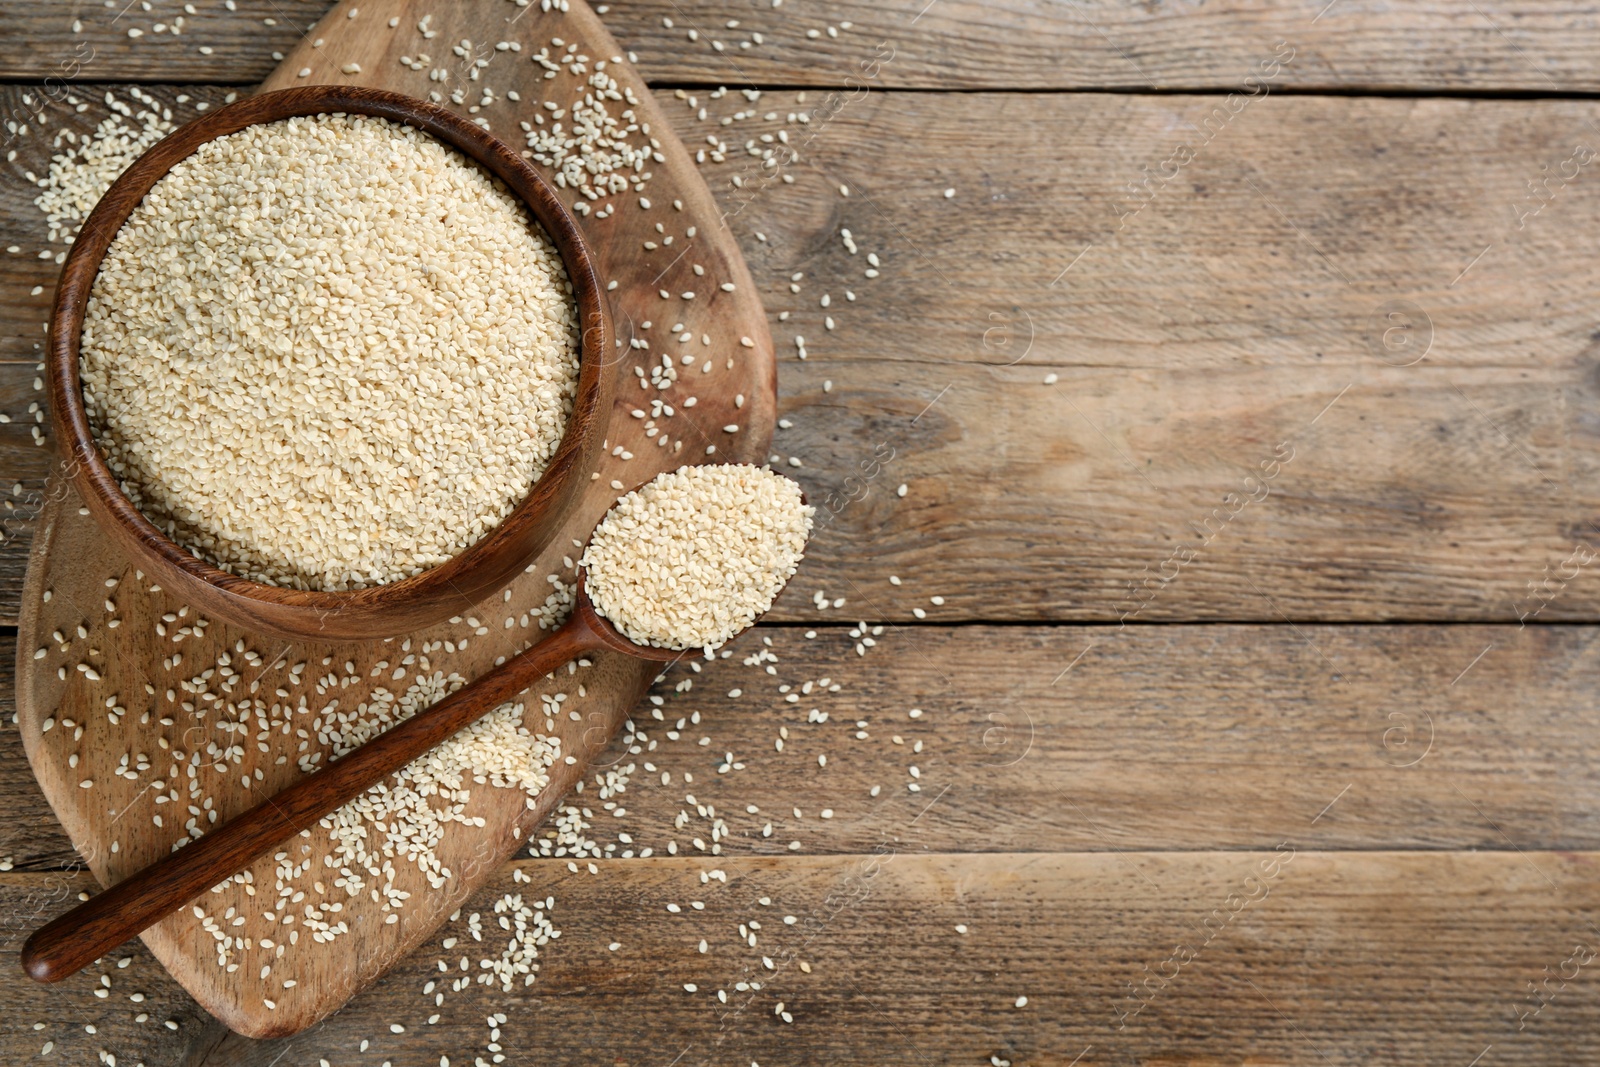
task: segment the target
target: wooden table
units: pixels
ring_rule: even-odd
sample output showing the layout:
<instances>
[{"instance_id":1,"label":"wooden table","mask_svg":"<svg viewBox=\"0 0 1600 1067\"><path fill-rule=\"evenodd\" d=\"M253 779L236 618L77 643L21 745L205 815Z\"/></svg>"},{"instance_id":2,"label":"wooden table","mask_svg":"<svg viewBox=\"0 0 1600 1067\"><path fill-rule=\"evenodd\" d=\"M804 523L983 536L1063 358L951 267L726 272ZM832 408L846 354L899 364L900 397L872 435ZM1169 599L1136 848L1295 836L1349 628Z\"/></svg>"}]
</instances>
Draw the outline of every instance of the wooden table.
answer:
<instances>
[{"instance_id":1,"label":"wooden table","mask_svg":"<svg viewBox=\"0 0 1600 1067\"><path fill-rule=\"evenodd\" d=\"M534 986L511 996L474 987L438 1010L421 990L447 952L425 950L316 1030L282 1042L247 1043L206 1018L139 947L50 991L0 968L0 1061L95 1063L103 1049L123 1064L458 1064L488 1055L486 1015L501 1011L507 1063L731 1064L1584 1063L1600 1057L1600 777L1594 769L1600 639L1600 323L1588 237L1600 223L1600 10L1581 4L1227 0L1203 4L866 0L614 0L605 17L651 80L691 150L720 137L732 150L702 169L729 207L779 340L783 416L775 449L832 517L778 617L740 651L771 649L775 677L733 658L659 689L671 717L702 716L658 762L679 786L630 785L628 825L685 851L568 870L565 860L520 860L561 928ZM160 101L218 101L257 82L324 9L320 0L206 0L175 37L150 31L181 8L0 1L0 104L8 114L76 54L83 112L52 104L50 128L91 126L134 81ZM0 331L0 464L9 493L0 556L0 616L12 622L49 449L33 441L37 357L56 267L25 171L43 171L50 152L35 123L1 171ZM9 731L0 742L0 896L7 951L88 885ZM833 92L829 116L807 130L795 181L739 198L745 144ZM774 834L735 833L708 884L679 819L687 770L701 805L758 805ZM842 689L791 703L775 687L825 677ZM736 927L766 914L755 950Z\"/></svg>"}]
</instances>

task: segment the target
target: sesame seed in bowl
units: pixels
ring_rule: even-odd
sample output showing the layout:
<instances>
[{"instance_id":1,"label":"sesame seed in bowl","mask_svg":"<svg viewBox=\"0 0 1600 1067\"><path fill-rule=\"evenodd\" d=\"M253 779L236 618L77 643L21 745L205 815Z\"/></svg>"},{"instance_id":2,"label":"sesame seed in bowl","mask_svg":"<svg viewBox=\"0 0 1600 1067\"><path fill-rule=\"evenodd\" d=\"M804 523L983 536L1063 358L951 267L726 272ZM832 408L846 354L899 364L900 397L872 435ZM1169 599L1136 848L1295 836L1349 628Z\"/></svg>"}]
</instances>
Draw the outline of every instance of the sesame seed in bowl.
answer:
<instances>
[{"instance_id":1,"label":"sesame seed in bowl","mask_svg":"<svg viewBox=\"0 0 1600 1067\"><path fill-rule=\"evenodd\" d=\"M378 117L325 113L254 125L202 145L152 187L113 239L91 290L80 353L85 408L94 434L125 495L163 532L228 573L287 588L339 591L391 583L439 565L468 548L507 515L544 471L566 427L578 374L577 308L558 250L512 194L468 158L418 130Z\"/></svg>"},{"instance_id":2,"label":"sesame seed in bowl","mask_svg":"<svg viewBox=\"0 0 1600 1067\"><path fill-rule=\"evenodd\" d=\"M50 366L59 438L72 446L69 469L89 508L139 561L202 606L252 629L326 638L394 636L457 612L505 582L557 536L596 460L610 408L608 309L584 239L556 194L510 147L442 108L378 90L319 86L272 93L224 107L167 137L127 170L96 207L67 262L57 302Z\"/></svg>"}]
</instances>

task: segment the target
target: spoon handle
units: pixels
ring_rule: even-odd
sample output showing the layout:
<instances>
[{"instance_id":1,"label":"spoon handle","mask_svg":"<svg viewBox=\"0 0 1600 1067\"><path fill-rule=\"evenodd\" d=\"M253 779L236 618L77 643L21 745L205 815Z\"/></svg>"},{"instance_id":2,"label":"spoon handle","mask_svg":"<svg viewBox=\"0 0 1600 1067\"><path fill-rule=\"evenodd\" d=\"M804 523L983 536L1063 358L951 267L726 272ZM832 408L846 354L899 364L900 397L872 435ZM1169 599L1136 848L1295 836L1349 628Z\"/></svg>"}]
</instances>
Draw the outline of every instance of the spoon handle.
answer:
<instances>
[{"instance_id":1,"label":"spoon handle","mask_svg":"<svg viewBox=\"0 0 1600 1067\"><path fill-rule=\"evenodd\" d=\"M575 612L565 625L537 645L214 830L112 886L32 934L20 955L29 976L41 982L56 982L71 975L255 861L293 835L316 824L321 819L569 661L599 645L582 612Z\"/></svg>"}]
</instances>

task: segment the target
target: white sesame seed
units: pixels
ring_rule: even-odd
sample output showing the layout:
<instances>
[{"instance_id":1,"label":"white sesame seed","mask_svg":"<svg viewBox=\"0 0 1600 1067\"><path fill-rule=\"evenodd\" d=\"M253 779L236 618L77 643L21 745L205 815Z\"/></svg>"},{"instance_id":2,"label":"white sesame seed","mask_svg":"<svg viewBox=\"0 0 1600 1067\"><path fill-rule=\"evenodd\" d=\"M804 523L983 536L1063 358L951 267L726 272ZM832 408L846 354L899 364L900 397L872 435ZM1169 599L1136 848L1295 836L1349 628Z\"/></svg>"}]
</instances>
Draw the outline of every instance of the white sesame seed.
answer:
<instances>
[{"instance_id":1,"label":"white sesame seed","mask_svg":"<svg viewBox=\"0 0 1600 1067\"><path fill-rule=\"evenodd\" d=\"M652 646L681 649L718 646L746 627L769 606L800 561L814 510L804 505L798 487L784 477L750 465L689 466L660 475L645 487L621 498L596 529L579 563L588 574L588 590L596 608L632 640Z\"/></svg>"},{"instance_id":2,"label":"white sesame seed","mask_svg":"<svg viewBox=\"0 0 1600 1067\"><path fill-rule=\"evenodd\" d=\"M86 409L110 464L132 499L165 532L236 574L285 586L337 590L395 581L444 562L489 532L521 499L551 457L565 427L577 371L576 313L560 258L542 232L528 226L526 209L467 160L423 133L379 119L344 115L305 117L250 128L205 144L154 186L116 236L94 283L85 323L81 358ZM189 294L209 286L222 292L256 255L276 264L318 263L318 288L306 289L293 268L263 277L259 300L239 304L230 316L188 315ZM218 226L214 197L239 196L255 214L261 197L239 183L270 182L279 203L261 233ZM271 391L260 387L291 352L322 372ZM458 380L483 373L482 359L506 386L484 394L491 402L465 405ZM191 263L185 289L159 284L170 261ZM452 287L437 292L422 265L447 263ZM371 260L348 258L349 230L358 232ZM402 375L396 365L403 351L422 368ZM363 398L357 418L347 415L356 388ZM376 289L365 282L374 270L390 280ZM196 373L214 386L191 395ZM414 296L402 305L388 299L395 289ZM216 351L208 360L179 354Z\"/></svg>"}]
</instances>

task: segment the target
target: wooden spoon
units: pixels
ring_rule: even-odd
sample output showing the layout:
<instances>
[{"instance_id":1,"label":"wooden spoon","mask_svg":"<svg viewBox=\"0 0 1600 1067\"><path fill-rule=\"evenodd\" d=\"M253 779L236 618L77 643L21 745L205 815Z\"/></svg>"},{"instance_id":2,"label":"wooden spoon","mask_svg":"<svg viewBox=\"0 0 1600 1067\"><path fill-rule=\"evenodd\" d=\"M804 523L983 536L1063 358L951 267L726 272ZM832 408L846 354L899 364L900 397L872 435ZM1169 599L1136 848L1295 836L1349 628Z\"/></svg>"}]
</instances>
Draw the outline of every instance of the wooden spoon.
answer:
<instances>
[{"instance_id":1,"label":"wooden spoon","mask_svg":"<svg viewBox=\"0 0 1600 1067\"><path fill-rule=\"evenodd\" d=\"M671 662L689 653L637 644L619 633L592 605L580 571L572 615L554 634L454 693L161 860L118 883L35 932L25 944L20 957L29 975L42 983L62 980L246 867L292 836L307 828L566 663L590 651L612 651L651 661Z\"/></svg>"}]
</instances>

